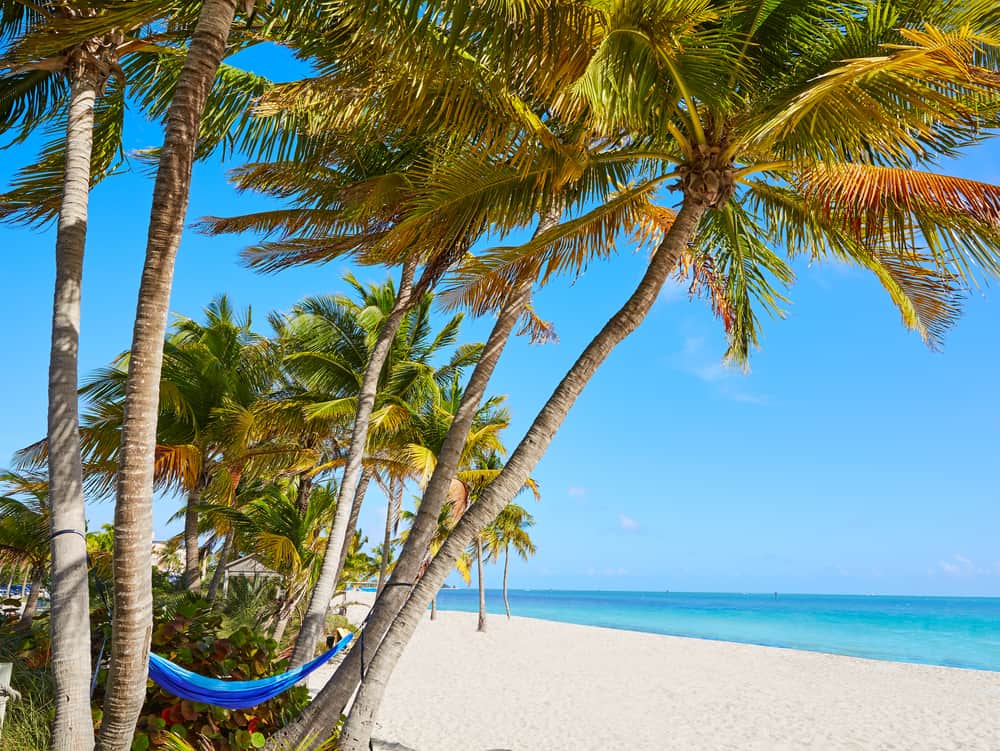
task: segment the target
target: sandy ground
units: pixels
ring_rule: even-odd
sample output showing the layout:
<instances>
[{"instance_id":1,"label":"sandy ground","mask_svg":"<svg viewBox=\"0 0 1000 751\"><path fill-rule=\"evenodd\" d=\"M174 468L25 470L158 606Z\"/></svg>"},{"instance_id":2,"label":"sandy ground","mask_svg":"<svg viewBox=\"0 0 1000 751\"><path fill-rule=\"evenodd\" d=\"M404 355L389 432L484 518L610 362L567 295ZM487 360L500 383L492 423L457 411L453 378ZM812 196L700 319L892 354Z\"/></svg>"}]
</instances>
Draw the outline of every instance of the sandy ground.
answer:
<instances>
[{"instance_id":1,"label":"sandy ground","mask_svg":"<svg viewBox=\"0 0 1000 751\"><path fill-rule=\"evenodd\" d=\"M379 716L376 748L427 751L659 751L670 749L689 751L823 749L889 749L901 751L968 749L1000 751L1000 673L920 666L745 645L646 634L518 618L490 617L487 634L475 633L476 615L443 611L435 622L423 621L394 675ZM328 670L310 683L322 685Z\"/></svg>"}]
</instances>

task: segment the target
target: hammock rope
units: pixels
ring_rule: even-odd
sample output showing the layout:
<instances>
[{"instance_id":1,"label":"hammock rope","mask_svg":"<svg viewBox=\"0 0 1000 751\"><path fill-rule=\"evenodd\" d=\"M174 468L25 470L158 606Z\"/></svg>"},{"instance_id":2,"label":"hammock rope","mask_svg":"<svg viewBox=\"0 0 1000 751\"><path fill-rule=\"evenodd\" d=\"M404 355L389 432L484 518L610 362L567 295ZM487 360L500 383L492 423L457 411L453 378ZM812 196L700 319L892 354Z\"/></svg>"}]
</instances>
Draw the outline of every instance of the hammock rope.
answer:
<instances>
[{"instance_id":1,"label":"hammock rope","mask_svg":"<svg viewBox=\"0 0 1000 751\"><path fill-rule=\"evenodd\" d=\"M180 698L230 709L248 709L274 698L290 688L324 664L346 647L354 637L353 633L344 637L329 650L305 664L278 675L251 681L230 681L202 676L179 666L154 653L149 654L149 678L165 690Z\"/></svg>"}]
</instances>

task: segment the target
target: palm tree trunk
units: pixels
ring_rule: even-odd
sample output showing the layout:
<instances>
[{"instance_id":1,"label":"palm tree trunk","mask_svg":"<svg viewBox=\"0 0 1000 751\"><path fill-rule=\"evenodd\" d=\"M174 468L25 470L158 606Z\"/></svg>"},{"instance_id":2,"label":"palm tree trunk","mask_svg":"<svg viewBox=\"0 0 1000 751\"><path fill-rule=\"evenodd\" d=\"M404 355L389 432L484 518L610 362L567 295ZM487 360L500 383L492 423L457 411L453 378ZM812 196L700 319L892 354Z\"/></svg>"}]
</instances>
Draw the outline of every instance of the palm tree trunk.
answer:
<instances>
[{"instance_id":1,"label":"palm tree trunk","mask_svg":"<svg viewBox=\"0 0 1000 751\"><path fill-rule=\"evenodd\" d=\"M455 474L471 425L499 359L514 328L529 302L533 279L525 277L498 313L497 319L470 377L459 406L438 455L436 464L407 539L389 579L390 586L384 588L367 617L363 637L372 644L378 643L406 601L408 584L419 576L431 541L437 530L438 517ZM315 738L327 737L334 729L357 686L361 669L362 649L351 649L321 691L298 717L273 736L266 747L270 751L297 746ZM559 212L554 210L541 217L535 236L559 223Z\"/></svg>"},{"instance_id":2,"label":"palm tree trunk","mask_svg":"<svg viewBox=\"0 0 1000 751\"><path fill-rule=\"evenodd\" d=\"M448 575L462 552L517 494L544 453L578 396L614 348L638 327L648 313L681 254L694 236L706 208L703 203L691 201L686 197L682 208L651 261L638 287L625 304L605 325L572 366L543 407L502 471L464 515L429 566L373 655L340 736L339 751L363 751L368 748L375 715L393 670L429 602Z\"/></svg>"},{"instance_id":3,"label":"palm tree trunk","mask_svg":"<svg viewBox=\"0 0 1000 751\"><path fill-rule=\"evenodd\" d=\"M304 517L307 509L309 500L313 486L312 478L306 473L299 474L299 481L296 496L296 505L300 516Z\"/></svg>"},{"instance_id":4,"label":"palm tree trunk","mask_svg":"<svg viewBox=\"0 0 1000 751\"><path fill-rule=\"evenodd\" d=\"M431 602L430 620L436 620L437 612L437 597L436 593Z\"/></svg>"},{"instance_id":5,"label":"palm tree trunk","mask_svg":"<svg viewBox=\"0 0 1000 751\"><path fill-rule=\"evenodd\" d=\"M90 751L94 744L89 694L91 659L89 639L80 636L90 634L88 573L85 533L86 526L79 431L78 398L78 358L82 275L88 217L94 109L98 85L95 75L74 76L71 86L66 138L64 184L56 240L56 271L49 376L48 434L49 454L48 462L51 531L73 530L51 538L51 669L56 700L51 739L52 751Z\"/></svg>"},{"instance_id":6,"label":"palm tree trunk","mask_svg":"<svg viewBox=\"0 0 1000 751\"><path fill-rule=\"evenodd\" d=\"M293 596L290 590L287 590L282 598L281 603L276 614L275 623L272 633L272 638L280 645L286 629L291 619L292 614L301 596Z\"/></svg>"},{"instance_id":7,"label":"palm tree trunk","mask_svg":"<svg viewBox=\"0 0 1000 751\"><path fill-rule=\"evenodd\" d=\"M380 570L377 588L377 592L381 593L387 577L388 572L393 528L398 512L399 503L401 502L402 484L394 479L390 480L383 542L382 547L382 559L380 563Z\"/></svg>"},{"instance_id":8,"label":"palm tree trunk","mask_svg":"<svg viewBox=\"0 0 1000 751\"><path fill-rule=\"evenodd\" d=\"M196 507L200 501L200 489L195 489L188 494L185 515L184 531L185 565L183 576L183 587L190 592L199 592L201 588L201 579L199 545L199 513Z\"/></svg>"},{"instance_id":9,"label":"palm tree trunk","mask_svg":"<svg viewBox=\"0 0 1000 751\"><path fill-rule=\"evenodd\" d=\"M351 513L341 548L336 579L338 584L342 575L351 540L357 529L358 520L365 496L372 477L371 471L366 468L362 470L361 478L352 505Z\"/></svg>"},{"instance_id":10,"label":"palm tree trunk","mask_svg":"<svg viewBox=\"0 0 1000 751\"><path fill-rule=\"evenodd\" d=\"M504 563L502 589L504 605L507 619L509 620L511 616L508 594L508 579L509 557L509 543L505 545L504 552Z\"/></svg>"},{"instance_id":11,"label":"palm tree trunk","mask_svg":"<svg viewBox=\"0 0 1000 751\"><path fill-rule=\"evenodd\" d=\"M222 58L235 14L237 0L204 0L167 116L164 139L154 189L145 260L138 299L128 371L117 485L114 530L114 613L112 625L111 657L99 739L100 751L128 751L144 699L152 618L151 555L152 525L152 489L160 377L173 271L187 210L193 163L202 113Z\"/></svg>"},{"instance_id":12,"label":"palm tree trunk","mask_svg":"<svg viewBox=\"0 0 1000 751\"><path fill-rule=\"evenodd\" d=\"M234 540L234 532L230 531L224 538L223 545L220 551L217 565L210 582L206 597L209 602L213 602L217 596L218 590L222 583L226 565L228 564L232 549Z\"/></svg>"},{"instance_id":13,"label":"palm tree trunk","mask_svg":"<svg viewBox=\"0 0 1000 751\"><path fill-rule=\"evenodd\" d=\"M477 632L486 632L486 607L484 581L483 577L482 542L481 537L476 537L476 551L477 573L478 584L479 606Z\"/></svg>"},{"instance_id":14,"label":"palm tree trunk","mask_svg":"<svg viewBox=\"0 0 1000 751\"><path fill-rule=\"evenodd\" d=\"M411 305L413 279L417 261L413 258L405 261L394 306L384 322L364 373L358 400L358 405L340 487L333 525L327 544L319 576L313 589L308 607L297 637L291 663L292 667L300 666L313 656L324 630L326 614L338 583L338 570L352 505L359 485L371 416L373 411L382 369L402 320Z\"/></svg>"},{"instance_id":15,"label":"palm tree trunk","mask_svg":"<svg viewBox=\"0 0 1000 751\"><path fill-rule=\"evenodd\" d=\"M26 629L30 627L37 612L37 605L44 575L44 569L41 565L32 568L31 572L30 583L31 590L20 618L17 625L18 628ZM89 639L86 643L89 650ZM22 588L22 598L25 592Z\"/></svg>"}]
</instances>

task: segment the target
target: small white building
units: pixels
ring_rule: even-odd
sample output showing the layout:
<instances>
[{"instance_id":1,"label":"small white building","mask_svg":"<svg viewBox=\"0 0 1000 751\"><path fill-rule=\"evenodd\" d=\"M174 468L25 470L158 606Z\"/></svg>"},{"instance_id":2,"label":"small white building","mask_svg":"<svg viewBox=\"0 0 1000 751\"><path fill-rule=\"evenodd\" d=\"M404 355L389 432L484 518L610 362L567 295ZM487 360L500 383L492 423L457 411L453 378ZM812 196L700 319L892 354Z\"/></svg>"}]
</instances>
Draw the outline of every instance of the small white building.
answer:
<instances>
[{"instance_id":1,"label":"small white building","mask_svg":"<svg viewBox=\"0 0 1000 751\"><path fill-rule=\"evenodd\" d=\"M281 575L265 566L252 555L247 555L230 562L225 566L223 576L223 593L227 593L230 577L240 577L248 579L255 583L261 579L273 579L277 581L281 580Z\"/></svg>"}]
</instances>

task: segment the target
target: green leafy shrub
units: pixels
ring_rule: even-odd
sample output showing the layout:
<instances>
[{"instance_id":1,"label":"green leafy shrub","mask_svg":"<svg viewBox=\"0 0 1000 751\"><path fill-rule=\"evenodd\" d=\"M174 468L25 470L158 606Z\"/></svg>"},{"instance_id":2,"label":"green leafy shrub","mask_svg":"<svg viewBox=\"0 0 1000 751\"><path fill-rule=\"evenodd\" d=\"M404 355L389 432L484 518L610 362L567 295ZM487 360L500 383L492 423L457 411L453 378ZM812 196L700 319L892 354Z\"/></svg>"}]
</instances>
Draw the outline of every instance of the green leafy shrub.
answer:
<instances>
[{"instance_id":1,"label":"green leafy shrub","mask_svg":"<svg viewBox=\"0 0 1000 751\"><path fill-rule=\"evenodd\" d=\"M171 618L158 617L152 636L152 651L198 674L230 680L257 680L286 670L286 661L277 659L275 642L247 626L234 624L204 602L183 602L173 604ZM207 745L219 751L239 751L263 747L267 737L304 708L308 700L307 689L296 686L270 702L245 710L230 710L180 699L150 683L132 749L138 751L165 747L168 741L168 732L190 740L196 745Z\"/></svg>"},{"instance_id":2,"label":"green leafy shrub","mask_svg":"<svg viewBox=\"0 0 1000 751\"><path fill-rule=\"evenodd\" d=\"M51 717L54 711L52 686L48 666L48 618L42 615L27 629L15 629L13 620L5 622L0 621L0 662L13 662L12 686L22 694L20 700L8 702L7 713L0 744L3 751L39 751L49 747Z\"/></svg>"}]
</instances>

